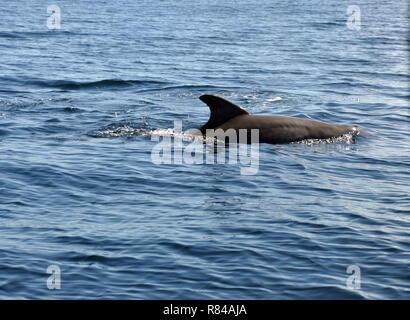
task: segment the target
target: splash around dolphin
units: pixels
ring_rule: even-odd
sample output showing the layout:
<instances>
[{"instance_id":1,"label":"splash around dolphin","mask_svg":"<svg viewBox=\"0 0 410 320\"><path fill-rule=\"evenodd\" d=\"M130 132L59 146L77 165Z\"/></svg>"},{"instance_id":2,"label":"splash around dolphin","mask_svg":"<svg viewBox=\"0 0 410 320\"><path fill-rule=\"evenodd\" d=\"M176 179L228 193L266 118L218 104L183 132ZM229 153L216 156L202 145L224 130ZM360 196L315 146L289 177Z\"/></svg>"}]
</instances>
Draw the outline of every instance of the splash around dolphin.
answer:
<instances>
[{"instance_id":1,"label":"splash around dolphin","mask_svg":"<svg viewBox=\"0 0 410 320\"><path fill-rule=\"evenodd\" d=\"M330 124L312 120L280 116L251 115L245 110L231 102L225 99L215 95L207 94L200 96L200 100L208 105L211 113L208 122L198 129L206 136L207 129L211 129L215 130L220 129L225 130L234 129L238 135L240 129L245 129L249 132L253 129L259 129L259 143L279 144L295 142L310 139L322 139L335 138L347 134L359 135L359 130L357 126L350 126L334 124Z\"/></svg>"}]
</instances>

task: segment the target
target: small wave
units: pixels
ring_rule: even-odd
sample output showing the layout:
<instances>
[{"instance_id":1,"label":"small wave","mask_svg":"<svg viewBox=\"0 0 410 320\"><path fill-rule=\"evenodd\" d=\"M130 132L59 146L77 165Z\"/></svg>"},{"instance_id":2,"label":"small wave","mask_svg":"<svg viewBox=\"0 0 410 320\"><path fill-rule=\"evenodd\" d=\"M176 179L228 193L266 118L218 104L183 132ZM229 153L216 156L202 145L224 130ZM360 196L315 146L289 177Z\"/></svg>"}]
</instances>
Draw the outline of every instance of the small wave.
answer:
<instances>
[{"instance_id":1,"label":"small wave","mask_svg":"<svg viewBox=\"0 0 410 320\"><path fill-rule=\"evenodd\" d=\"M129 137L142 135L146 134L147 130L146 129L138 128L134 128L130 126L126 125L122 125L124 126L110 127L106 128L87 134L90 136L96 138L104 138L125 137Z\"/></svg>"},{"instance_id":2,"label":"small wave","mask_svg":"<svg viewBox=\"0 0 410 320\"><path fill-rule=\"evenodd\" d=\"M135 128L130 125L112 125L105 128L89 133L88 135L95 138L112 138L125 137L127 138L135 136L153 136L168 137L182 140L183 141L192 141L204 143L218 143L224 141L219 141L213 137L203 137L202 134L198 134L197 130L176 131L172 128L164 129L157 129Z\"/></svg>"},{"instance_id":3,"label":"small wave","mask_svg":"<svg viewBox=\"0 0 410 320\"><path fill-rule=\"evenodd\" d=\"M191 92L193 91L197 92L198 91L204 93L211 90L215 91L226 90L235 90L240 89L240 87L232 86L222 86L224 87L205 84L195 85L196 84L191 84L171 85L167 84L167 86L162 87L161 90L164 91L177 91L182 90Z\"/></svg>"},{"instance_id":4,"label":"small wave","mask_svg":"<svg viewBox=\"0 0 410 320\"><path fill-rule=\"evenodd\" d=\"M74 33L69 31L60 30L57 32L48 30L46 31L18 31L0 32L0 38L11 39L25 38L42 37L50 37L51 34L61 36L65 36Z\"/></svg>"},{"instance_id":5,"label":"small wave","mask_svg":"<svg viewBox=\"0 0 410 320\"><path fill-rule=\"evenodd\" d=\"M0 32L0 38L11 39L20 38L24 37L18 33L14 32Z\"/></svg>"},{"instance_id":6,"label":"small wave","mask_svg":"<svg viewBox=\"0 0 410 320\"><path fill-rule=\"evenodd\" d=\"M107 79L103 80L87 82L82 82L62 80L57 80L53 81L49 80L40 80L30 81L27 83L38 86L71 90L91 89L98 88L110 88L129 87L139 85L143 86L146 85L162 85L167 84L167 82L150 80L133 80L111 79Z\"/></svg>"},{"instance_id":7,"label":"small wave","mask_svg":"<svg viewBox=\"0 0 410 320\"><path fill-rule=\"evenodd\" d=\"M63 108L63 111L69 113L73 113L82 112L83 110L77 107L74 107L71 106Z\"/></svg>"},{"instance_id":8,"label":"small wave","mask_svg":"<svg viewBox=\"0 0 410 320\"><path fill-rule=\"evenodd\" d=\"M342 21L329 21L327 22L319 22L311 23L311 25L312 27L317 29L318 30L328 30L329 28L336 27L344 26L346 22Z\"/></svg>"}]
</instances>

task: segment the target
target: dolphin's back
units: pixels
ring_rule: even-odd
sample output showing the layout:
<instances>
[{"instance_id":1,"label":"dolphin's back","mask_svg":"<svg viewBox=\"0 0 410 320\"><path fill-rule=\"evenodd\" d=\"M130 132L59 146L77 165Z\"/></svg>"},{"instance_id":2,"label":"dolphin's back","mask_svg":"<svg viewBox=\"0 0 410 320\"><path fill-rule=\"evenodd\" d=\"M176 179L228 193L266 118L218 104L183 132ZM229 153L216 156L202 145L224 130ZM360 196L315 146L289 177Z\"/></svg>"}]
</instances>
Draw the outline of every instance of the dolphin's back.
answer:
<instances>
[{"instance_id":1,"label":"dolphin's back","mask_svg":"<svg viewBox=\"0 0 410 320\"><path fill-rule=\"evenodd\" d=\"M342 135L354 131L355 127L341 125L331 124L305 119L280 116L241 115L233 118L214 129L220 128L224 130L231 129L239 130L240 129L259 129L259 141L266 143L286 143L308 139L324 139L341 136Z\"/></svg>"}]
</instances>

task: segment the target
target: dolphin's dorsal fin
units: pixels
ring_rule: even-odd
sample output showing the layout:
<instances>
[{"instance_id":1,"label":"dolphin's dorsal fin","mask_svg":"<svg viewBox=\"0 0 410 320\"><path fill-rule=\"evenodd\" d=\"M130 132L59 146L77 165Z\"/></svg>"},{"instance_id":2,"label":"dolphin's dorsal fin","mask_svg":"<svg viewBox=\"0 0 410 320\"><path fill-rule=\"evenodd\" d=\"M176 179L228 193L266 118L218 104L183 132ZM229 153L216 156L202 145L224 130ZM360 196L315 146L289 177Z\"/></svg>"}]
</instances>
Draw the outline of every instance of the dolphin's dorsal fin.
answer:
<instances>
[{"instance_id":1,"label":"dolphin's dorsal fin","mask_svg":"<svg viewBox=\"0 0 410 320\"><path fill-rule=\"evenodd\" d=\"M209 107L211 112L210 117L207 123L200 128L201 132L204 133L206 129L212 129L239 115L245 115L249 114L247 111L234 104L227 100L215 95L210 95L206 94L201 96L200 95L200 100L207 104Z\"/></svg>"}]
</instances>

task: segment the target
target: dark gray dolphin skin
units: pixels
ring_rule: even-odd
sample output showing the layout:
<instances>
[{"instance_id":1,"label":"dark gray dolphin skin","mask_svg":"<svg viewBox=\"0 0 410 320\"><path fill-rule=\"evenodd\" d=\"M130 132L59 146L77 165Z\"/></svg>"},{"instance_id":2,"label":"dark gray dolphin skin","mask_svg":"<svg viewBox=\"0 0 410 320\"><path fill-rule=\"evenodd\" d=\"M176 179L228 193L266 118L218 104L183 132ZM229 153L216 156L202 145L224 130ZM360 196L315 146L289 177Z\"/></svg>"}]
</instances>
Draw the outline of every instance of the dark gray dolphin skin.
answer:
<instances>
[{"instance_id":1,"label":"dark gray dolphin skin","mask_svg":"<svg viewBox=\"0 0 410 320\"><path fill-rule=\"evenodd\" d=\"M358 133L358 128L355 126L350 126L331 124L305 119L280 116L251 115L245 110L227 100L215 95L204 94L199 99L209 106L211 113L208 122L198 129L205 135L207 129L224 129L222 130L234 129L238 133L239 129L255 129L259 129L259 143L266 143L277 144L295 142L307 139L325 139L340 136L347 133Z\"/></svg>"}]
</instances>

